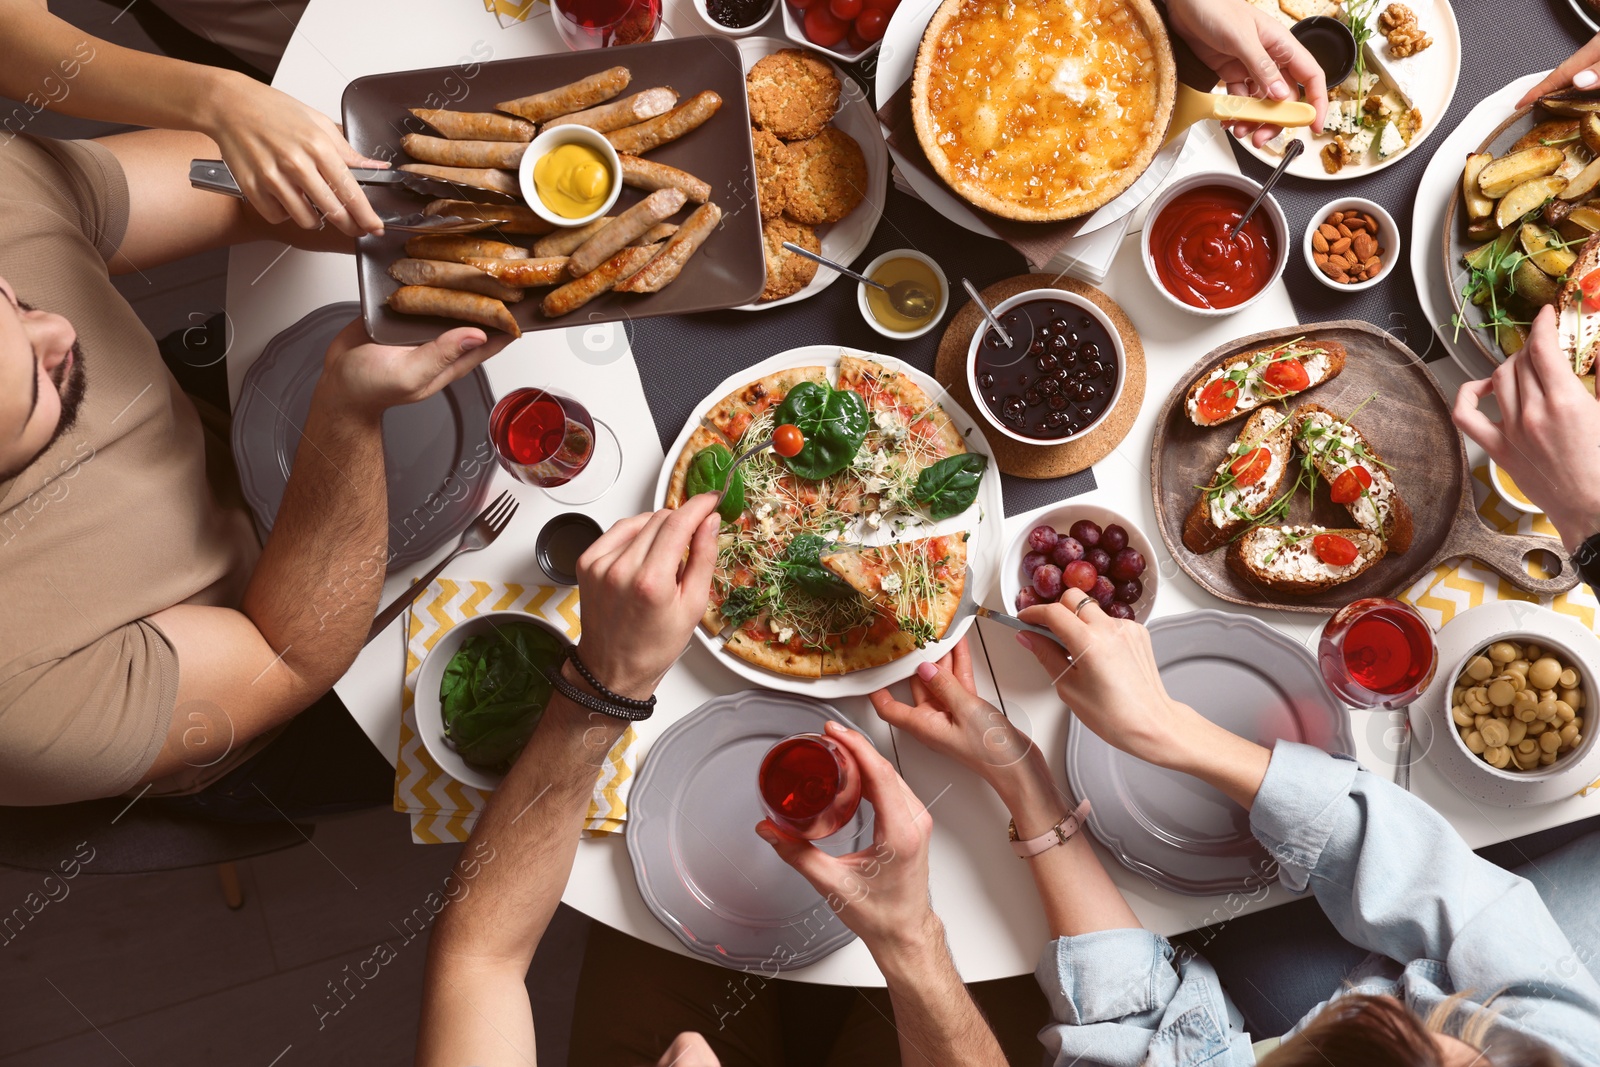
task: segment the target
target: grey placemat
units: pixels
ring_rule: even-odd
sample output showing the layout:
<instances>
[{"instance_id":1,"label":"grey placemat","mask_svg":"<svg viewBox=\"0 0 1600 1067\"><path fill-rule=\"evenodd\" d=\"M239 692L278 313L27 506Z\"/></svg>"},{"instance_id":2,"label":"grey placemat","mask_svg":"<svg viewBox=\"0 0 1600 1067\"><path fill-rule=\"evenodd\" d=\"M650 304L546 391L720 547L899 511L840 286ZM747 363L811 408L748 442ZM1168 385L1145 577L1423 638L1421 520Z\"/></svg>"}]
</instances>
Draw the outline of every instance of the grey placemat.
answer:
<instances>
[{"instance_id":1,"label":"grey placemat","mask_svg":"<svg viewBox=\"0 0 1600 1067\"><path fill-rule=\"evenodd\" d=\"M1287 217L1291 234L1301 235L1324 204L1342 196L1361 196L1380 203L1395 218L1406 246L1401 255L1409 260L1414 194L1438 145L1480 101L1524 74L1553 68L1593 35L1564 0L1536 0L1517 8L1515 18L1508 18L1506 8L1480 0L1453 4L1463 47L1461 74L1450 107L1423 144L1386 169L1368 177L1339 182L1327 182L1286 176L1273 191ZM1345 294L1332 291L1313 278L1297 246L1284 275L1299 321L1359 318L1389 331L1429 361L1447 357L1418 301L1411 272L1403 262L1384 284L1364 292ZM1272 169L1235 145L1234 151L1243 172L1260 182Z\"/></svg>"},{"instance_id":2,"label":"grey placemat","mask_svg":"<svg viewBox=\"0 0 1600 1067\"><path fill-rule=\"evenodd\" d=\"M730 311L629 322L629 336L663 448L671 445L697 402L725 377L787 348L813 343L835 343L893 355L931 373L941 328L910 342L892 342L872 331L858 315L854 285L843 279L813 299L758 313ZM1343 195L1363 196L1382 204L1395 218L1409 250L1413 194L1443 132L1454 129L1476 103L1518 76L1557 65L1591 36L1589 31L1564 0L1534 0L1507 19L1505 7L1478 0L1454 5L1463 43L1462 73L1449 111L1422 146L1382 172L1337 184L1287 177L1274 190L1294 234L1300 234L1323 204ZM890 186L883 218L867 251L852 266L861 267L886 249L915 246L940 262L955 287L964 275L980 287L1026 270L1022 257L1003 243L976 236ZM1420 306L1409 269L1397 269L1385 284L1361 293L1337 294L1314 280L1300 255L1292 253L1284 277L1299 321L1358 318L1380 326L1430 360L1446 356ZM1035 481L1004 478L1006 513L1017 514L1096 488L1093 470L1062 479ZM1234 149L1245 174L1262 181L1271 169L1239 148ZM869 81L871 70L851 70L858 80ZM963 301L959 296L945 316L947 321Z\"/></svg>"}]
</instances>

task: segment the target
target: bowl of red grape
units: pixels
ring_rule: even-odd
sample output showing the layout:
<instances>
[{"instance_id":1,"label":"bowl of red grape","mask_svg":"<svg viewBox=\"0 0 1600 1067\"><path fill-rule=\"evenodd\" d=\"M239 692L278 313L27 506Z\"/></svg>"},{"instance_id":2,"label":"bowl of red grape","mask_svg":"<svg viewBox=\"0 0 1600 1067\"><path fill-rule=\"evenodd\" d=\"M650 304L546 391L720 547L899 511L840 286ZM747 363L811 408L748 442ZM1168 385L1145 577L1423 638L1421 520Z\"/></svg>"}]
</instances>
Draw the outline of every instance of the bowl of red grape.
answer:
<instances>
[{"instance_id":1,"label":"bowl of red grape","mask_svg":"<svg viewBox=\"0 0 1600 1067\"><path fill-rule=\"evenodd\" d=\"M1149 617L1155 601L1158 579L1153 546L1146 536L1128 520L1107 508L1086 504L1067 504L1036 515L1010 546L1002 570L1001 589L1006 611L1014 613L1032 605L1059 601L1067 589L1077 588L1093 597L1110 616L1144 623Z\"/></svg>"}]
</instances>

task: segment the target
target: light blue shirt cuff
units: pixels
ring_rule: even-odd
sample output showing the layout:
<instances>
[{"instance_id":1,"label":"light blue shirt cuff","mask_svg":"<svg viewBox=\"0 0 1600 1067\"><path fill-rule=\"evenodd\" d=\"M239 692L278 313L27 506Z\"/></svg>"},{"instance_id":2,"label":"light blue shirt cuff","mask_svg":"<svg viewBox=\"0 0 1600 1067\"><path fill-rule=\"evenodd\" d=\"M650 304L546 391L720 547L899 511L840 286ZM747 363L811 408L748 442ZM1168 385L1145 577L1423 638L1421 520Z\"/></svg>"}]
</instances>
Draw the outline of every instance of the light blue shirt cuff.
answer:
<instances>
[{"instance_id":1,"label":"light blue shirt cuff","mask_svg":"<svg viewBox=\"0 0 1600 1067\"><path fill-rule=\"evenodd\" d=\"M1253 833L1280 865L1280 881L1295 893L1304 891L1343 810L1360 767L1352 758L1332 755L1312 746L1280 740L1275 745L1268 769L1252 808L1250 822Z\"/></svg>"},{"instance_id":2,"label":"light blue shirt cuff","mask_svg":"<svg viewBox=\"0 0 1600 1067\"><path fill-rule=\"evenodd\" d=\"M1143 929L1119 929L1059 938L1047 944L1034 974L1051 1006L1054 1021L1076 1026L1116 1020L1161 1011L1176 993L1180 981L1172 963L1174 951L1165 938Z\"/></svg>"}]
</instances>

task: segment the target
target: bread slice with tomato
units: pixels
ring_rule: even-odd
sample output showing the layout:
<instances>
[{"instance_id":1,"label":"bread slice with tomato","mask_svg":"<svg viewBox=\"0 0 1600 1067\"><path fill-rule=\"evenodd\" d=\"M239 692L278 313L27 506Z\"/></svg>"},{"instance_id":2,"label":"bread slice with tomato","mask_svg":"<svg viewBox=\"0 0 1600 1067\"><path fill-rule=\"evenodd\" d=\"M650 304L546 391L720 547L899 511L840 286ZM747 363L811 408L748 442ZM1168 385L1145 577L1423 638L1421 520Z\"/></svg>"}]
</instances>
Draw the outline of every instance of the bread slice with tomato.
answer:
<instances>
[{"instance_id":1,"label":"bread slice with tomato","mask_svg":"<svg viewBox=\"0 0 1600 1067\"><path fill-rule=\"evenodd\" d=\"M1230 356L1206 373L1190 387L1185 398L1185 413L1198 427L1214 426L1248 414L1270 403L1288 398L1334 378L1343 370L1347 356L1346 349L1339 342L1303 338Z\"/></svg>"},{"instance_id":2,"label":"bread slice with tomato","mask_svg":"<svg viewBox=\"0 0 1600 1067\"><path fill-rule=\"evenodd\" d=\"M1250 530L1231 544L1226 558L1229 568L1243 580L1253 585L1296 596L1314 595L1354 579L1382 559L1386 553L1384 540L1372 532L1359 529L1331 529L1314 525L1263 525Z\"/></svg>"},{"instance_id":3,"label":"bread slice with tomato","mask_svg":"<svg viewBox=\"0 0 1600 1067\"><path fill-rule=\"evenodd\" d=\"M1292 418L1275 406L1258 408L1246 422L1185 519L1182 537L1185 547L1202 555L1225 545L1276 499L1290 479L1294 460Z\"/></svg>"},{"instance_id":4,"label":"bread slice with tomato","mask_svg":"<svg viewBox=\"0 0 1600 1067\"><path fill-rule=\"evenodd\" d=\"M1557 302L1559 342L1576 374L1582 376L1591 373L1600 350L1600 234L1590 237L1582 247L1577 259L1567 273L1567 280L1560 289Z\"/></svg>"},{"instance_id":5,"label":"bread slice with tomato","mask_svg":"<svg viewBox=\"0 0 1600 1067\"><path fill-rule=\"evenodd\" d=\"M1359 429L1327 408L1308 402L1296 407L1293 417L1295 446L1314 463L1321 477L1328 483L1330 500L1346 507L1356 525L1383 538L1390 553L1405 553L1411 545L1414 534L1413 514L1394 483L1393 471Z\"/></svg>"}]
</instances>

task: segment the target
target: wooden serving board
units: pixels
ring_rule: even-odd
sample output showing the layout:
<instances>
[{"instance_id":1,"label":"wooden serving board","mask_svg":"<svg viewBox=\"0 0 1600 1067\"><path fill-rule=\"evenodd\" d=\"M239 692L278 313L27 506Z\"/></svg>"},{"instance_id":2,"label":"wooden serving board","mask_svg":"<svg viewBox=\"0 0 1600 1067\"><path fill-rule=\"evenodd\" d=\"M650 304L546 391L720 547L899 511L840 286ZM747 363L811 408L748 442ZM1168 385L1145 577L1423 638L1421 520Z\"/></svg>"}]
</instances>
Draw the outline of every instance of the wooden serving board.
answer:
<instances>
[{"instance_id":1,"label":"wooden serving board","mask_svg":"<svg viewBox=\"0 0 1600 1067\"><path fill-rule=\"evenodd\" d=\"M1450 407L1429 370L1407 346L1365 321L1344 320L1293 326L1247 336L1210 351L1183 376L1167 398L1157 421L1152 452L1151 484L1158 529L1172 557L1186 573L1210 593L1234 604L1327 614L1358 598L1397 595L1445 560L1468 556L1495 570L1520 589L1539 596L1555 596L1574 587L1579 579L1575 566L1556 538L1503 534L1487 526L1476 513L1464 443L1451 421ZM1340 342L1349 354L1342 374L1285 402L1286 409L1310 400L1345 418L1371 396L1353 420L1391 469L1396 486L1414 514L1415 536L1408 552L1388 556L1354 580L1308 597L1293 597L1247 582L1225 565L1226 548L1199 556L1182 545L1182 527L1202 485L1208 483L1243 423L1243 417L1215 427L1199 428L1188 417L1183 400L1192 385L1217 365L1232 356L1301 337ZM1302 490L1289 512L1288 523L1313 522L1337 529L1354 526L1346 509L1327 499L1327 482L1320 482L1314 504ZM1534 578L1527 573L1526 560L1547 552L1559 562L1553 578Z\"/></svg>"}]
</instances>

